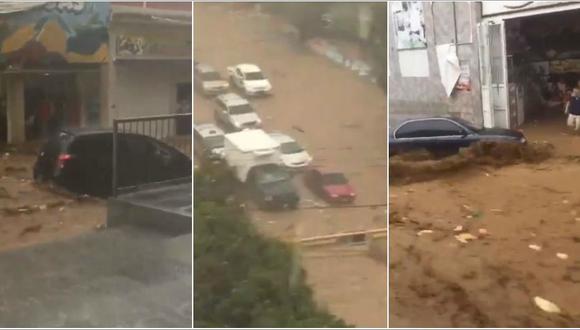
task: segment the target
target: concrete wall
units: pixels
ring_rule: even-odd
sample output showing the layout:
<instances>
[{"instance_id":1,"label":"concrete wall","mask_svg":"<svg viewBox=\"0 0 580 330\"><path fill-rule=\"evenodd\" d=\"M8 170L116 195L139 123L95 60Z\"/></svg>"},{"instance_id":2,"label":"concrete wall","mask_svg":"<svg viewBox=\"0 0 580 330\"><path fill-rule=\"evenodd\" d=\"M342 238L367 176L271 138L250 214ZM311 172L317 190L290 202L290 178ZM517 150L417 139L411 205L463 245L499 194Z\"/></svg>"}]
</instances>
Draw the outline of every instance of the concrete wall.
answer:
<instances>
[{"instance_id":1,"label":"concrete wall","mask_svg":"<svg viewBox=\"0 0 580 330\"><path fill-rule=\"evenodd\" d=\"M137 60L115 60L104 67L102 75L107 82L108 93L103 96L103 101L107 103L108 107L102 111L102 124L108 126L112 125L112 120L116 118L133 117L168 114L175 113L177 109L177 83L192 83L192 64L190 60L161 59L157 60L147 59ZM110 49L114 53L116 36L123 33L141 33L147 35L163 35L168 38L177 34L186 34L191 35L191 26L176 27L160 25L145 25L129 24L125 25L112 23L110 30Z\"/></svg>"},{"instance_id":2,"label":"concrete wall","mask_svg":"<svg viewBox=\"0 0 580 330\"><path fill-rule=\"evenodd\" d=\"M478 41L477 36L477 23L481 18L481 3L472 3L470 8L469 3L456 3L457 35L458 42L457 49L459 61L468 60L471 77L471 91L456 91L448 98L441 82L435 47L438 44L452 43L455 38L452 2L423 2L423 7L429 69L429 77L402 77L399 65L399 52L397 48L395 32L391 24L389 34L389 63L390 67L389 86L390 97L389 102L389 122L392 127L405 119L426 116L451 114L460 116L477 124L482 124L483 120L481 102ZM389 7L389 24L393 23L391 11ZM469 20L471 10L471 28Z\"/></svg>"},{"instance_id":3,"label":"concrete wall","mask_svg":"<svg viewBox=\"0 0 580 330\"><path fill-rule=\"evenodd\" d=\"M113 107L111 112L112 118L159 115L175 113L177 109L177 84L191 82L191 64L186 61L137 61L129 61L116 62L116 85L111 91L111 100Z\"/></svg>"}]
</instances>

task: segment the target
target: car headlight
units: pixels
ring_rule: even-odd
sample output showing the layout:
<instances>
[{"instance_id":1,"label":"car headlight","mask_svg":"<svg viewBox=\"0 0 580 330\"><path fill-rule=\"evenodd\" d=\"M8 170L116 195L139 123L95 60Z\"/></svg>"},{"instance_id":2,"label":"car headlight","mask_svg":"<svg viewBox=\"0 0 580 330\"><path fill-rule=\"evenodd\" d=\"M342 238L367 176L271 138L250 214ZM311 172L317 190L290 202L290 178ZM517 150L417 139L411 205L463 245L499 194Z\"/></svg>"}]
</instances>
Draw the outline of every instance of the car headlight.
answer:
<instances>
[{"instance_id":1,"label":"car headlight","mask_svg":"<svg viewBox=\"0 0 580 330\"><path fill-rule=\"evenodd\" d=\"M350 196L353 197L356 195L353 191L351 194L350 192Z\"/></svg>"},{"instance_id":2,"label":"car headlight","mask_svg":"<svg viewBox=\"0 0 580 330\"><path fill-rule=\"evenodd\" d=\"M521 137L523 138L520 138L520 143L525 144L527 141L525 137Z\"/></svg>"},{"instance_id":3,"label":"car headlight","mask_svg":"<svg viewBox=\"0 0 580 330\"><path fill-rule=\"evenodd\" d=\"M233 122L233 124L236 128L240 128L242 126L241 123L237 122Z\"/></svg>"},{"instance_id":4,"label":"car headlight","mask_svg":"<svg viewBox=\"0 0 580 330\"><path fill-rule=\"evenodd\" d=\"M273 197L268 195L269 196L265 196L264 199L264 201L272 201L273 199Z\"/></svg>"},{"instance_id":5,"label":"car headlight","mask_svg":"<svg viewBox=\"0 0 580 330\"><path fill-rule=\"evenodd\" d=\"M333 198L338 198L338 195L336 194L331 194L330 196Z\"/></svg>"}]
</instances>

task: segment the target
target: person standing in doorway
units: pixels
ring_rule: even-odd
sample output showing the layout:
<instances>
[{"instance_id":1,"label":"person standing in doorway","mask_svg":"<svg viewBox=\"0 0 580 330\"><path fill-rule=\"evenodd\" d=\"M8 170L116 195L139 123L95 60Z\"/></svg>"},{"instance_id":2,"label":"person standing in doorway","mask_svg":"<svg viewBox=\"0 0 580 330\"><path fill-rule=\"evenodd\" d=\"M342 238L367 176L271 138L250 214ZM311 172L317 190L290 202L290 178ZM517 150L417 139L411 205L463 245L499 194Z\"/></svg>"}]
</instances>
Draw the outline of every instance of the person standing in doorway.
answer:
<instances>
[{"instance_id":1,"label":"person standing in doorway","mask_svg":"<svg viewBox=\"0 0 580 330\"><path fill-rule=\"evenodd\" d=\"M568 102L566 103L565 113L568 114L567 125L574 128L576 132L580 131L580 80L574 88Z\"/></svg>"},{"instance_id":2,"label":"person standing in doorway","mask_svg":"<svg viewBox=\"0 0 580 330\"><path fill-rule=\"evenodd\" d=\"M38 119L40 124L41 138L46 138L48 135L50 119L51 119L53 112L53 107L49 99L45 95L42 100L39 104L38 113Z\"/></svg>"}]
</instances>

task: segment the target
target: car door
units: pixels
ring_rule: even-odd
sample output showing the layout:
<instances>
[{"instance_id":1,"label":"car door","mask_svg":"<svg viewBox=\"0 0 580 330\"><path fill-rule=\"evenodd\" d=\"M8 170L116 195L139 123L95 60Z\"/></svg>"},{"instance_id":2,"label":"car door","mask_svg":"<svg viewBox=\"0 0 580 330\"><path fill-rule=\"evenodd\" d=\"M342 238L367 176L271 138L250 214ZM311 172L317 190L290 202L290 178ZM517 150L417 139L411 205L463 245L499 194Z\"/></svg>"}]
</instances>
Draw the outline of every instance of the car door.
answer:
<instances>
[{"instance_id":1,"label":"car door","mask_svg":"<svg viewBox=\"0 0 580 330\"><path fill-rule=\"evenodd\" d=\"M434 120L430 120L429 127L429 135L433 138L434 144L437 148L448 150L453 150L468 146L469 142L465 138L467 134L467 131L453 121L445 119L436 119Z\"/></svg>"},{"instance_id":2,"label":"car door","mask_svg":"<svg viewBox=\"0 0 580 330\"><path fill-rule=\"evenodd\" d=\"M153 151L145 136L134 134L124 134L119 137L122 143L120 152L126 155L125 160L121 163L123 172L125 173L127 186L135 186L151 182L154 165L152 162L153 156L152 158Z\"/></svg>"},{"instance_id":3,"label":"car door","mask_svg":"<svg viewBox=\"0 0 580 330\"><path fill-rule=\"evenodd\" d=\"M168 145L152 138L147 138L147 142L151 144L152 154L151 164L153 166L150 174L153 181L157 182L174 179L189 177L192 175L192 163L191 159L179 151Z\"/></svg>"}]
</instances>

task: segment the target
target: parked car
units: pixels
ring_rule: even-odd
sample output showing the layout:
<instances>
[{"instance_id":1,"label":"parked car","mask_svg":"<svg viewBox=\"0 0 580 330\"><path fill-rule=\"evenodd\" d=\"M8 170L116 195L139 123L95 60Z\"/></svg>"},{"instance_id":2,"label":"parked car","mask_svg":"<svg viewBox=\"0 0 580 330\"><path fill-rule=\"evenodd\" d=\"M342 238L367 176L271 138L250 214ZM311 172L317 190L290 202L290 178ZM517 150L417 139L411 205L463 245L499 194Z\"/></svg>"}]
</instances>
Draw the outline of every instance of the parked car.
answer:
<instances>
[{"instance_id":1,"label":"parked car","mask_svg":"<svg viewBox=\"0 0 580 330\"><path fill-rule=\"evenodd\" d=\"M259 128L263 124L261 120L254 110L249 101L234 93L226 93L218 96L215 101L214 117L217 123L222 125L227 131L239 131L245 129Z\"/></svg>"},{"instance_id":2,"label":"parked car","mask_svg":"<svg viewBox=\"0 0 580 330\"><path fill-rule=\"evenodd\" d=\"M202 160L207 160L213 163L222 161L224 154L224 132L214 124L209 123L207 124L199 124L194 126L194 136L195 154Z\"/></svg>"},{"instance_id":3,"label":"parked car","mask_svg":"<svg viewBox=\"0 0 580 330\"><path fill-rule=\"evenodd\" d=\"M330 203L350 203L354 202L356 195L355 190L343 173L337 172L327 172L316 169L312 169L305 172L304 179L305 184L313 193Z\"/></svg>"},{"instance_id":4,"label":"parked car","mask_svg":"<svg viewBox=\"0 0 580 330\"><path fill-rule=\"evenodd\" d=\"M113 134L111 130L95 129L68 129L62 131L42 146L33 170L34 179L38 182L51 181L73 193L90 195L100 197L112 196L113 149ZM125 133L119 133L118 138L118 183L120 187L136 186L141 184L157 182L192 176L192 162L190 158L176 149L160 141L148 136Z\"/></svg>"},{"instance_id":5,"label":"parked car","mask_svg":"<svg viewBox=\"0 0 580 330\"><path fill-rule=\"evenodd\" d=\"M525 144L527 141L523 133L517 130L496 128L478 128L463 119L451 117L433 117L429 118L417 119L405 121L394 130L389 136L389 154L393 155L413 150L421 149L425 149L436 156L445 156L459 152L460 148L468 147L473 143L481 141L516 143Z\"/></svg>"},{"instance_id":6,"label":"parked car","mask_svg":"<svg viewBox=\"0 0 580 330\"><path fill-rule=\"evenodd\" d=\"M288 208L293 209L297 208L300 198L291 180L291 175L281 166L274 164L266 164L253 167L249 172L246 186L252 199L256 202L261 209L273 209Z\"/></svg>"},{"instance_id":7,"label":"parked car","mask_svg":"<svg viewBox=\"0 0 580 330\"><path fill-rule=\"evenodd\" d=\"M206 64L201 64L199 63L194 66L194 84L198 91L199 91L204 95L217 95L226 92L229 87L229 83L224 79L221 76L214 68Z\"/></svg>"},{"instance_id":8,"label":"parked car","mask_svg":"<svg viewBox=\"0 0 580 330\"><path fill-rule=\"evenodd\" d=\"M263 95L267 95L271 93L272 87L268 79L264 75L259 67L253 64L240 64L235 66L231 66L227 68L230 84L240 89L246 95L250 96Z\"/></svg>"},{"instance_id":9,"label":"parked car","mask_svg":"<svg viewBox=\"0 0 580 330\"><path fill-rule=\"evenodd\" d=\"M307 167L313 159L293 138L287 135L279 133L271 133L270 136L280 144L281 158L282 163L288 168L293 169L299 169Z\"/></svg>"}]
</instances>

